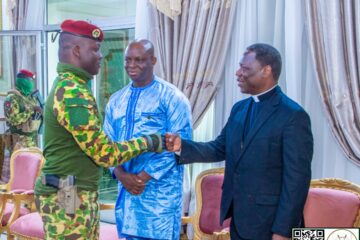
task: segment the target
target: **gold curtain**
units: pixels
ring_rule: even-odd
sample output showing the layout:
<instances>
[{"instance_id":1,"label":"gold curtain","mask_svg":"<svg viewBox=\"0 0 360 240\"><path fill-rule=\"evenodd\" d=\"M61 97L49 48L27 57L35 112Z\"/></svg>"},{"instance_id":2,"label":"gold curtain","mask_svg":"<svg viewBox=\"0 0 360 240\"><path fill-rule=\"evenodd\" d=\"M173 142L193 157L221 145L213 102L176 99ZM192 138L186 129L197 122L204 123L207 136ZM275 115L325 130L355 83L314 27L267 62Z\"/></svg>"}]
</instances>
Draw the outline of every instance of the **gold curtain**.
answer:
<instances>
[{"instance_id":1,"label":"gold curtain","mask_svg":"<svg viewBox=\"0 0 360 240\"><path fill-rule=\"evenodd\" d=\"M182 0L149 0L151 4L157 8L157 9L168 17L174 20L175 17L181 14L181 8Z\"/></svg>"},{"instance_id":2,"label":"gold curtain","mask_svg":"<svg viewBox=\"0 0 360 240\"><path fill-rule=\"evenodd\" d=\"M155 73L176 86L187 96L190 101L192 109L194 128L199 124L202 117L210 105L220 83L223 79L222 74L224 67L225 57L229 44L236 6L237 1L227 0L195 0L191 1L183 1L181 15L177 16L172 20L150 4L149 9L149 38L154 43L156 55L158 59L158 63L155 67Z\"/></svg>"},{"instance_id":3,"label":"gold curtain","mask_svg":"<svg viewBox=\"0 0 360 240\"><path fill-rule=\"evenodd\" d=\"M359 1L325 0L305 0L306 12L307 29L312 57L316 72L320 93L324 106L325 112L329 120L331 129L336 139L349 159L353 160L356 164L360 165L360 61L360 5Z\"/></svg>"}]
</instances>

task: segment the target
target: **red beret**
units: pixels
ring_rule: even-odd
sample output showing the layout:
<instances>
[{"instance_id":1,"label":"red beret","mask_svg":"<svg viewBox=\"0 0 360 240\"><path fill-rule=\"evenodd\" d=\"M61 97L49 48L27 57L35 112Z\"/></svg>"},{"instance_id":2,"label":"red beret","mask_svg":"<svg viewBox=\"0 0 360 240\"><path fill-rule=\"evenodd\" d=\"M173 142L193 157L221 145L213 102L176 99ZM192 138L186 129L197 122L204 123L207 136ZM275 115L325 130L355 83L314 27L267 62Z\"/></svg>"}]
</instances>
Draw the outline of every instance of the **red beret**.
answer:
<instances>
[{"instance_id":1,"label":"red beret","mask_svg":"<svg viewBox=\"0 0 360 240\"><path fill-rule=\"evenodd\" d=\"M19 71L16 76L18 78L34 78L34 74L31 72L27 70L23 69L19 70Z\"/></svg>"},{"instance_id":2,"label":"red beret","mask_svg":"<svg viewBox=\"0 0 360 240\"><path fill-rule=\"evenodd\" d=\"M62 32L69 33L77 36L89 38L98 41L102 41L104 37L102 30L98 27L85 21L81 21L81 20L77 21L69 19L66 20L61 23L61 28Z\"/></svg>"}]
</instances>

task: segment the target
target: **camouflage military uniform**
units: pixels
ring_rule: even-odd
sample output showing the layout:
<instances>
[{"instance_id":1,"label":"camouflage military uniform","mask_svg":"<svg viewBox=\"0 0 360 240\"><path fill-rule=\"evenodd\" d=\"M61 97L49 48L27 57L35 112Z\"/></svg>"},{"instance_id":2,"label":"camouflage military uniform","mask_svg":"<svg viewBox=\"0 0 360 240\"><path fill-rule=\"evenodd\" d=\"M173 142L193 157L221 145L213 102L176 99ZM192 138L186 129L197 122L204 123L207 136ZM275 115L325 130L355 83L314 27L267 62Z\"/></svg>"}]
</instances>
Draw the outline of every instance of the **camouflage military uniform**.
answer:
<instances>
[{"instance_id":1,"label":"camouflage military uniform","mask_svg":"<svg viewBox=\"0 0 360 240\"><path fill-rule=\"evenodd\" d=\"M30 95L26 96L22 95L18 90L10 90L4 102L4 110L7 124L9 128L6 134L6 144L10 151L10 153L20 148L35 146L37 145L37 134L41 121L41 116L36 116L35 107L39 106L37 100Z\"/></svg>"},{"instance_id":2,"label":"camouflage military uniform","mask_svg":"<svg viewBox=\"0 0 360 240\"><path fill-rule=\"evenodd\" d=\"M36 204L38 209L40 209L42 218L47 220L42 220L45 222L44 226L45 234L44 239L55 239L59 240L72 239L86 239L93 240L98 239L99 233L99 206L97 202L97 192L81 191L78 194L81 200L81 204L74 215L65 214L64 209L59 208L57 204L58 200L57 194L45 195L41 195L36 198Z\"/></svg>"},{"instance_id":3,"label":"camouflage military uniform","mask_svg":"<svg viewBox=\"0 0 360 240\"><path fill-rule=\"evenodd\" d=\"M43 219L46 233L45 239L98 239L99 214L98 210L97 195L98 182L101 176L101 167L116 166L148 150L148 144L144 137L120 143L112 142L105 134L102 129L102 124L95 100L86 83L93 77L83 70L68 64L58 63L58 69L59 75L54 84L45 105L44 154L46 161L41 175L48 174L55 174L62 177L70 175L75 176L78 193L81 203L75 214L65 214L64 210L58 206L57 188L42 184L41 177L37 180L35 190L37 207Z\"/></svg>"}]
</instances>

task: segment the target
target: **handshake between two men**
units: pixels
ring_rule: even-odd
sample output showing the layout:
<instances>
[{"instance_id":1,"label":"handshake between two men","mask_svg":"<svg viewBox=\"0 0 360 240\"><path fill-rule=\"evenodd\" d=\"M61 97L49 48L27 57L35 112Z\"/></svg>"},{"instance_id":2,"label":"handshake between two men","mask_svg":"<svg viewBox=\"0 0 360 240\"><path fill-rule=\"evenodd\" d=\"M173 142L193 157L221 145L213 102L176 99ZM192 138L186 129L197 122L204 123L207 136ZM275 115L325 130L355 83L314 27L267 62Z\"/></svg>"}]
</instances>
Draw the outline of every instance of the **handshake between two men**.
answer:
<instances>
[{"instance_id":1,"label":"handshake between two men","mask_svg":"<svg viewBox=\"0 0 360 240\"><path fill-rule=\"evenodd\" d=\"M145 135L141 136L143 137L147 140L148 146L149 151L161 153L162 151L166 150L170 152L175 152L180 151L181 147L181 138L179 134L173 133L166 133L165 135L155 134Z\"/></svg>"}]
</instances>

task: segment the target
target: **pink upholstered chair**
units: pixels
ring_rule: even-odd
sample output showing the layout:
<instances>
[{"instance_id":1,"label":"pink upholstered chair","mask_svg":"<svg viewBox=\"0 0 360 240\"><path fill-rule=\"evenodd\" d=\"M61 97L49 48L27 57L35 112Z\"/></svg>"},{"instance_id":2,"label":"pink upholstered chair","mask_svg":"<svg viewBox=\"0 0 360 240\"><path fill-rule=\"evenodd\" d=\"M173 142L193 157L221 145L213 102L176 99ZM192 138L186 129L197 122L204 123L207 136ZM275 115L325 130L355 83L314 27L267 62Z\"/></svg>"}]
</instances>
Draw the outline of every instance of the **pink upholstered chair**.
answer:
<instances>
[{"instance_id":1,"label":"pink upholstered chair","mask_svg":"<svg viewBox=\"0 0 360 240\"><path fill-rule=\"evenodd\" d=\"M230 239L228 228L230 223L230 219L224 222L223 226L220 225L220 205L221 201L222 187L224 176L224 168L217 168L204 171L197 177L195 185L196 197L196 207L195 214L192 216L182 218L182 224L192 224L194 228L194 240L199 239Z\"/></svg>"},{"instance_id":2,"label":"pink upholstered chair","mask_svg":"<svg viewBox=\"0 0 360 240\"><path fill-rule=\"evenodd\" d=\"M330 178L324 178L326 179L312 180L307 200L305 206L304 211L305 227L324 227L341 228L360 227L360 186L345 180Z\"/></svg>"},{"instance_id":3,"label":"pink upholstered chair","mask_svg":"<svg viewBox=\"0 0 360 240\"><path fill-rule=\"evenodd\" d=\"M44 235L43 222L39 213L34 211L33 213L27 214L15 220L10 227L11 240L14 236L18 239L35 240L40 240L44 239ZM105 225L101 225L100 229L99 240L118 240L116 225L112 224ZM100 210L114 209L114 205L110 204L100 204Z\"/></svg>"},{"instance_id":4,"label":"pink upholstered chair","mask_svg":"<svg viewBox=\"0 0 360 240\"><path fill-rule=\"evenodd\" d=\"M117 232L116 225L112 224L107 224L109 225L101 225L100 228L99 240L119 240ZM125 240L124 238L123 240Z\"/></svg>"},{"instance_id":5,"label":"pink upholstered chair","mask_svg":"<svg viewBox=\"0 0 360 240\"><path fill-rule=\"evenodd\" d=\"M18 217L29 213L33 204L33 192L36 179L39 174L44 161L42 151L38 148L33 147L29 148L19 149L12 154L10 161L10 178L8 183L4 185L0 185L1 192L0 193L0 232L9 231L10 224Z\"/></svg>"}]
</instances>

